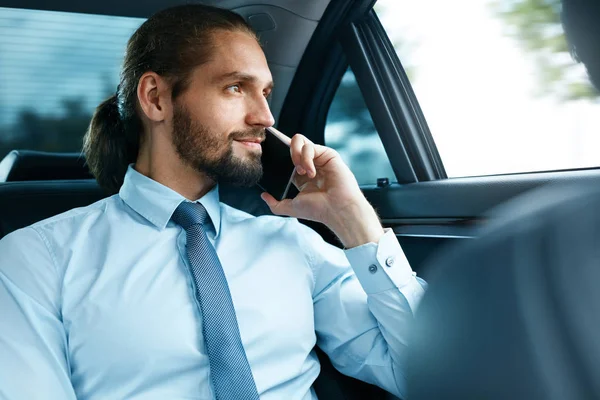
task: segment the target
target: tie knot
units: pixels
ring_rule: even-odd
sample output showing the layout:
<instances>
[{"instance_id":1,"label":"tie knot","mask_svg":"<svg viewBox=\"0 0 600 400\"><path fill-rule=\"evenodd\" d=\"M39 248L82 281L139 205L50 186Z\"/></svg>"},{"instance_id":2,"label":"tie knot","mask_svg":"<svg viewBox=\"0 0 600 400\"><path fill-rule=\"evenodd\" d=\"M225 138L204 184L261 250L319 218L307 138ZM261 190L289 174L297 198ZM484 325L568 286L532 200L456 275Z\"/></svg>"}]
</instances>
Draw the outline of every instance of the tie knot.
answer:
<instances>
[{"instance_id":1,"label":"tie knot","mask_svg":"<svg viewBox=\"0 0 600 400\"><path fill-rule=\"evenodd\" d=\"M194 203L183 201L177 208L174 212L171 219L177 224L186 230L193 225L199 224L201 225L205 223L208 217L208 213L202 204L198 203Z\"/></svg>"}]
</instances>

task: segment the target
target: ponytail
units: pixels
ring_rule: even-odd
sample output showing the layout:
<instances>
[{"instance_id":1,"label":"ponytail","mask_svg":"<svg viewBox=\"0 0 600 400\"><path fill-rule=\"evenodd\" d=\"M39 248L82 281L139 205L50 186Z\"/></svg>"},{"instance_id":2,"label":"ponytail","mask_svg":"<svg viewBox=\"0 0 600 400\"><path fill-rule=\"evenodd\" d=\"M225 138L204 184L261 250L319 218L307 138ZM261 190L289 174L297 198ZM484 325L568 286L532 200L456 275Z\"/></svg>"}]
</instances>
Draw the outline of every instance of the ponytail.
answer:
<instances>
[{"instance_id":1,"label":"ponytail","mask_svg":"<svg viewBox=\"0 0 600 400\"><path fill-rule=\"evenodd\" d=\"M129 164L135 162L139 149L139 130L126 129L126 125L119 115L117 95L113 95L97 107L84 138L83 151L90 170L100 186L112 194L117 193L122 185Z\"/></svg>"}]
</instances>

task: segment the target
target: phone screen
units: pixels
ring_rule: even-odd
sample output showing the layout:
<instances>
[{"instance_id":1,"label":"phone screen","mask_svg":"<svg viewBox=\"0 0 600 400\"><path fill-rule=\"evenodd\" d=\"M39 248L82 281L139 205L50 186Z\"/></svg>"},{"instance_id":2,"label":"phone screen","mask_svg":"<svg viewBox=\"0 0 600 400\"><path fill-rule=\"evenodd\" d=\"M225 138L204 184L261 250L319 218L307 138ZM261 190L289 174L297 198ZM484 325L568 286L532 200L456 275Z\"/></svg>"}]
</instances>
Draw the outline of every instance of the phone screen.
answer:
<instances>
[{"instance_id":1,"label":"phone screen","mask_svg":"<svg viewBox=\"0 0 600 400\"><path fill-rule=\"evenodd\" d=\"M263 149L262 161L263 165L263 177L259 185L263 189L279 200L286 198L291 198L298 193L296 188L291 181L295 173L295 168L291 159L290 152L290 148L271 133L267 127L266 132L266 138L262 145Z\"/></svg>"}]
</instances>

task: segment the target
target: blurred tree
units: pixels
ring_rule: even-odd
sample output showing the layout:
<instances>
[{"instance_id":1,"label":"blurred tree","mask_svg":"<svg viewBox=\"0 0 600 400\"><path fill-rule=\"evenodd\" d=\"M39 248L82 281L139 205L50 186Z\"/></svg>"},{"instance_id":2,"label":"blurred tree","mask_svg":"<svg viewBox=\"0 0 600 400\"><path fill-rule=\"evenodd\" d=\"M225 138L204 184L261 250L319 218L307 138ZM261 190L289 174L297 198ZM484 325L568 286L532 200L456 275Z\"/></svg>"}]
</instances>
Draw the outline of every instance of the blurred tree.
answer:
<instances>
[{"instance_id":1,"label":"blurred tree","mask_svg":"<svg viewBox=\"0 0 600 400\"><path fill-rule=\"evenodd\" d=\"M83 137L87 129L92 116L84 108L85 102L83 98L73 98L71 99L66 99L62 102L65 112L64 117L55 119L49 123L54 127L55 135L55 140L52 144L58 149L54 151L80 151L83 144Z\"/></svg>"},{"instance_id":2,"label":"blurred tree","mask_svg":"<svg viewBox=\"0 0 600 400\"><path fill-rule=\"evenodd\" d=\"M344 75L338 88L329 110L328 123L346 122L346 129L348 134L367 135L375 133L375 128L361 92L357 84L354 74L350 68L349 68Z\"/></svg>"},{"instance_id":3,"label":"blurred tree","mask_svg":"<svg viewBox=\"0 0 600 400\"><path fill-rule=\"evenodd\" d=\"M37 114L33 109L23 109L19 114L18 120L17 124L20 128L22 139L33 142L38 142L44 140L44 125L43 118Z\"/></svg>"},{"instance_id":4,"label":"blurred tree","mask_svg":"<svg viewBox=\"0 0 600 400\"><path fill-rule=\"evenodd\" d=\"M100 79L102 83L103 98L107 98L115 94L117 88L118 82L118 77L114 76L108 72L101 73Z\"/></svg>"},{"instance_id":5,"label":"blurred tree","mask_svg":"<svg viewBox=\"0 0 600 400\"><path fill-rule=\"evenodd\" d=\"M508 34L516 39L525 52L533 58L536 64L537 74L539 81L537 95L555 95L559 100L595 99L600 95L589 82L584 74L579 73L584 69L573 61L562 28L560 15L561 9L561 0L492 0L491 5L492 11L506 24Z\"/></svg>"},{"instance_id":6,"label":"blurred tree","mask_svg":"<svg viewBox=\"0 0 600 400\"><path fill-rule=\"evenodd\" d=\"M89 109L90 99L83 96L62 97L61 103L61 110L55 114L41 114L36 108L35 102L31 102L32 106L22 109L18 113L15 124L0 127L0 160L9 152L14 149L28 149L55 152L77 152L81 151L84 135L91 119L93 110ZM101 73L99 77L102 89L102 100L114 94L117 86L118 77L108 71Z\"/></svg>"},{"instance_id":7,"label":"blurred tree","mask_svg":"<svg viewBox=\"0 0 600 400\"><path fill-rule=\"evenodd\" d=\"M0 138L10 138L0 142L0 159L13 149L28 149L59 152L79 152L82 147L82 140L91 119L91 114L84 109L84 98L71 98L62 100L63 110L63 115L44 116L31 109L25 109L21 111L17 120L13 127L5 128L5 132L0 132Z\"/></svg>"}]
</instances>

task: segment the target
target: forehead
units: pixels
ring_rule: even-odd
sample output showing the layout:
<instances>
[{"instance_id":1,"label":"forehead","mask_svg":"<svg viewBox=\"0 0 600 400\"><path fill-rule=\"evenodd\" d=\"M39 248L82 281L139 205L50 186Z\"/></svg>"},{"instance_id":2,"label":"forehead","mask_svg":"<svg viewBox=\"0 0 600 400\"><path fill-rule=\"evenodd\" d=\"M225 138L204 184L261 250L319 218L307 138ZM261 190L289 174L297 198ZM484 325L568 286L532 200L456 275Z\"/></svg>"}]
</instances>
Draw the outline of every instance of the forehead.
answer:
<instances>
[{"instance_id":1,"label":"forehead","mask_svg":"<svg viewBox=\"0 0 600 400\"><path fill-rule=\"evenodd\" d=\"M199 80L207 84L214 83L221 77L235 72L252 77L258 85L264 86L268 86L272 83L272 78L264 52L257 41L251 36L242 32L219 31L214 33L213 42L214 47L210 60L206 63L198 67L194 75L194 80Z\"/></svg>"}]
</instances>

